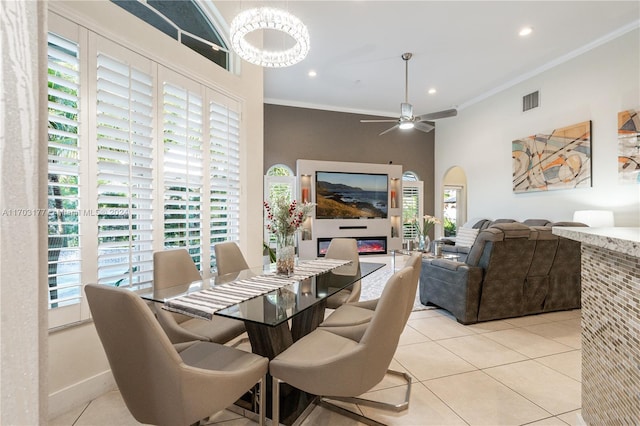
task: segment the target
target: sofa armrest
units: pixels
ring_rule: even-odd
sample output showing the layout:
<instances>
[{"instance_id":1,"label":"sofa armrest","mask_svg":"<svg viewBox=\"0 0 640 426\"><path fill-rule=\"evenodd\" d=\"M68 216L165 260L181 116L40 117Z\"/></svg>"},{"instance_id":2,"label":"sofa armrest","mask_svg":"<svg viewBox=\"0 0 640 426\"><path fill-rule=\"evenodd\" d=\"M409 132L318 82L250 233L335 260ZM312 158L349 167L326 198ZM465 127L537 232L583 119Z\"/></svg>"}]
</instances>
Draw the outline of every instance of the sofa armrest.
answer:
<instances>
[{"instance_id":1,"label":"sofa armrest","mask_svg":"<svg viewBox=\"0 0 640 426\"><path fill-rule=\"evenodd\" d=\"M438 259L433 259L429 260L432 266L442 268L453 271L459 271L457 270L465 267L465 266L469 267L466 264L458 261L447 259L442 259L436 258Z\"/></svg>"},{"instance_id":2,"label":"sofa armrest","mask_svg":"<svg viewBox=\"0 0 640 426\"><path fill-rule=\"evenodd\" d=\"M448 253L459 253L468 254L471 248L471 247L464 246L448 245L443 245L442 247L442 251Z\"/></svg>"},{"instance_id":3,"label":"sofa armrest","mask_svg":"<svg viewBox=\"0 0 640 426\"><path fill-rule=\"evenodd\" d=\"M422 263L422 268L420 280L420 299L422 304L432 303L445 309L452 313L458 321L464 324L468 324L477 322L482 276L482 268L446 259L425 259Z\"/></svg>"}]
</instances>

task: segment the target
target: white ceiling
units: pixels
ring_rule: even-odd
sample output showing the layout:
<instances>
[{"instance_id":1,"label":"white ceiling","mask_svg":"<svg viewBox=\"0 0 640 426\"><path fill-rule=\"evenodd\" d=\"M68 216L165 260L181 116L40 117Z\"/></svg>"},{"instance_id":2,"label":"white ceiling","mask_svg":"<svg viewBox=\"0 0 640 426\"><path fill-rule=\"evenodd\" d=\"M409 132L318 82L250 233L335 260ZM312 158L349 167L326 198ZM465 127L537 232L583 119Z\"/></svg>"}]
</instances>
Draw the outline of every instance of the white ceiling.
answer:
<instances>
[{"instance_id":1,"label":"white ceiling","mask_svg":"<svg viewBox=\"0 0 640 426\"><path fill-rule=\"evenodd\" d=\"M640 26L640 1L355 1L227 1L216 4L225 16L232 16L242 10L259 5L268 5L286 9L300 18L308 27L311 40L311 49L306 59L292 67L264 70L264 96L267 103L396 116L404 99L404 62L401 58L402 52L412 52L414 56L409 63L409 102L413 104L415 115L456 107L462 109L485 97L580 53ZM518 37L518 31L526 25L534 27L534 32L527 38ZM428 95L427 90L433 86L437 89L436 95ZM313 69L318 73L315 78L308 77L307 72ZM625 53L639 55L638 51Z\"/></svg>"}]
</instances>

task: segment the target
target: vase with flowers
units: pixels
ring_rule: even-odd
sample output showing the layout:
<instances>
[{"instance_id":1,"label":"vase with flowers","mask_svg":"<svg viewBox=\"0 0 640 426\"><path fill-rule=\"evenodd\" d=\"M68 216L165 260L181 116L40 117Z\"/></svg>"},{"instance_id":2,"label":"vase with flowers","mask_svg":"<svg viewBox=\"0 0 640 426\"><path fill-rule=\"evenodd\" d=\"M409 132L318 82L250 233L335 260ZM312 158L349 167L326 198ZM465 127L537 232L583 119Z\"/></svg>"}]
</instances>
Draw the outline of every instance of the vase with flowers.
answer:
<instances>
[{"instance_id":1,"label":"vase with flowers","mask_svg":"<svg viewBox=\"0 0 640 426\"><path fill-rule=\"evenodd\" d=\"M424 215L421 221L414 219L413 223L415 228L417 232L418 242L418 249L423 252L428 252L430 248L430 238L428 235L428 233L435 224L441 224L440 220L434 216Z\"/></svg>"},{"instance_id":2,"label":"vase with flowers","mask_svg":"<svg viewBox=\"0 0 640 426\"><path fill-rule=\"evenodd\" d=\"M298 203L296 200L290 201L285 196L276 196L271 203L265 201L264 206L267 220L266 229L275 236L276 242L276 270L278 274L291 275L293 272L295 261L295 234L310 214L313 207L313 203Z\"/></svg>"}]
</instances>

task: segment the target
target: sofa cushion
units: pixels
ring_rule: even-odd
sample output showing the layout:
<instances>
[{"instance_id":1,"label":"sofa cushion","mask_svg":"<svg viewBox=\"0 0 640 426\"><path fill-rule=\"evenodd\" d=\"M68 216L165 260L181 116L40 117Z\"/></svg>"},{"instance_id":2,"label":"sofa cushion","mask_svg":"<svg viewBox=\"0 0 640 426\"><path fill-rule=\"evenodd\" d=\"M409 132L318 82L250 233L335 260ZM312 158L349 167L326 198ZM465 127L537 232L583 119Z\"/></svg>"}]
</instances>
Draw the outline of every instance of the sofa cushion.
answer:
<instances>
[{"instance_id":1,"label":"sofa cushion","mask_svg":"<svg viewBox=\"0 0 640 426\"><path fill-rule=\"evenodd\" d=\"M482 218L472 218L462 225L463 228L475 228L481 230L487 227L488 227L491 222L491 220L490 219Z\"/></svg>"},{"instance_id":2,"label":"sofa cushion","mask_svg":"<svg viewBox=\"0 0 640 426\"><path fill-rule=\"evenodd\" d=\"M500 219L496 219L490 222L488 226L489 227L499 224L513 223L517 222L513 219L506 218L502 218Z\"/></svg>"},{"instance_id":3,"label":"sofa cushion","mask_svg":"<svg viewBox=\"0 0 640 426\"><path fill-rule=\"evenodd\" d=\"M478 229L470 228L459 228L456 235L455 245L461 247L471 247L475 241L479 231Z\"/></svg>"},{"instance_id":4,"label":"sofa cushion","mask_svg":"<svg viewBox=\"0 0 640 426\"><path fill-rule=\"evenodd\" d=\"M527 219L522 222L522 223L528 226L544 226L552 222L546 219Z\"/></svg>"},{"instance_id":5,"label":"sofa cushion","mask_svg":"<svg viewBox=\"0 0 640 426\"><path fill-rule=\"evenodd\" d=\"M504 233L504 239L519 238L524 238L531 239L535 238L531 234L531 228L527 226L517 222L507 223L506 222L497 224L490 226L494 229L498 229Z\"/></svg>"},{"instance_id":6,"label":"sofa cushion","mask_svg":"<svg viewBox=\"0 0 640 426\"><path fill-rule=\"evenodd\" d=\"M544 226L552 227L556 226L569 227L585 227L589 226L583 223L579 222L564 221L566 222L555 222L549 223Z\"/></svg>"}]
</instances>

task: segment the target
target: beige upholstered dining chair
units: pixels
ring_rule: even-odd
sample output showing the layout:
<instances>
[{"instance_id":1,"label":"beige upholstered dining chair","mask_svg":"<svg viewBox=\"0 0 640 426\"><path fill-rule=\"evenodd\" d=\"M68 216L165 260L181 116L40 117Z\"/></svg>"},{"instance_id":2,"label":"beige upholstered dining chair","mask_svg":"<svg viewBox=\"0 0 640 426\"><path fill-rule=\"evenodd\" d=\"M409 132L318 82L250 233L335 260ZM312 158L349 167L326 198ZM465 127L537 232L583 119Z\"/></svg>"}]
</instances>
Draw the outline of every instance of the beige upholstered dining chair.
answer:
<instances>
[{"instance_id":1,"label":"beige upholstered dining chair","mask_svg":"<svg viewBox=\"0 0 640 426\"><path fill-rule=\"evenodd\" d=\"M167 311L156 303L156 315L160 324L165 331L170 340L173 344L196 340L226 343L244 333L246 329L242 321L223 317L215 316L210 320L205 320ZM184 285L185 289L192 282L201 280L200 274L194 262L186 249L173 249L154 253L154 292L158 293L169 287Z\"/></svg>"},{"instance_id":2,"label":"beige upholstered dining chair","mask_svg":"<svg viewBox=\"0 0 640 426\"><path fill-rule=\"evenodd\" d=\"M360 340L368 325L378 304L379 298L370 300L345 304L339 307L328 316L320 325L323 329L355 340ZM414 253L405 261L404 268L409 266L413 268L413 274L410 285L411 291L415 295L419 283L422 264L422 257L421 253ZM413 306L413 301L406 306L405 315L407 319L411 313Z\"/></svg>"},{"instance_id":3,"label":"beige upholstered dining chair","mask_svg":"<svg viewBox=\"0 0 640 426\"><path fill-rule=\"evenodd\" d=\"M221 242L214 245L215 257L216 258L217 272L219 276L237 272L248 268L248 265L237 243L229 241L230 242Z\"/></svg>"},{"instance_id":4,"label":"beige upholstered dining chair","mask_svg":"<svg viewBox=\"0 0 640 426\"><path fill-rule=\"evenodd\" d=\"M351 260L351 264L343 266L331 272L335 274L353 275L359 272L359 256L356 239L351 238L333 238L330 243L324 258L331 259ZM361 281L357 280L354 284L347 288L343 289L332 295L327 300L327 307L331 309L335 309L344 304L358 301L361 293Z\"/></svg>"},{"instance_id":5,"label":"beige upholstered dining chair","mask_svg":"<svg viewBox=\"0 0 640 426\"><path fill-rule=\"evenodd\" d=\"M406 308L409 303L413 304L416 289L412 286L413 268L407 267L392 275L385 287L369 324L361 340L355 341L319 328L300 339L270 362L270 372L273 378L273 399L272 418L274 424L278 424L279 412L279 390L281 381L302 390L323 397L321 405L362 421L363 417L355 413L342 411L326 401L327 398L381 407L388 407L386 403L361 399L356 397L368 391L383 379L393 358L399 339L407 321ZM409 375L403 374L408 383L406 401L396 411L407 408L411 382Z\"/></svg>"},{"instance_id":6,"label":"beige upholstered dining chair","mask_svg":"<svg viewBox=\"0 0 640 426\"><path fill-rule=\"evenodd\" d=\"M260 425L264 424L264 387L268 365L268 359L254 354L211 342L195 342L179 345L184 348L178 353L161 328L149 308L139 296L128 290L102 285L89 284L84 287L96 329L105 351L115 380L127 407L135 419L142 423L160 425L189 425L200 421L232 404L256 384L260 382L259 403Z\"/></svg>"}]
</instances>

